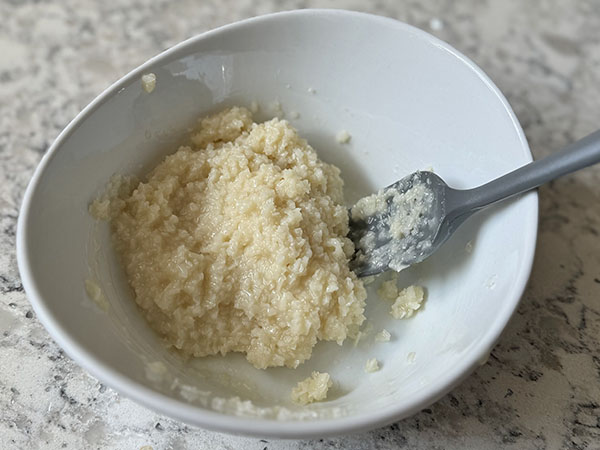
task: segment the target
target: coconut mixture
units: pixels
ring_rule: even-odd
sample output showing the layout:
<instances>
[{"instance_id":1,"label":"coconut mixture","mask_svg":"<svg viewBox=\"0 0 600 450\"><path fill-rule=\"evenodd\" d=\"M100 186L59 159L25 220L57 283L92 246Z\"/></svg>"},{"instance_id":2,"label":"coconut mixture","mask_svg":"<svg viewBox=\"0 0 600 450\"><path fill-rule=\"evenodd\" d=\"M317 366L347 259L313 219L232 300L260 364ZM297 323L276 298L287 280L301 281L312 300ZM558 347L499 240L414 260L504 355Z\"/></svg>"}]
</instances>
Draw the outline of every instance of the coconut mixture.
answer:
<instances>
[{"instance_id":1,"label":"coconut mixture","mask_svg":"<svg viewBox=\"0 0 600 450\"><path fill-rule=\"evenodd\" d=\"M342 183L339 169L320 160L315 152L286 121L275 119L260 124L254 123L250 112L243 108L232 108L203 119L191 136L191 144L180 148L161 163L141 182L132 177L114 177L103 197L93 202L89 210L97 218L110 221L116 249L120 256L137 303L152 327L172 346L185 355L198 356L242 352L255 367L285 366L294 368L311 356L312 349L318 340L343 342L351 331L362 324L366 294L363 284L347 266L355 248L348 238L348 213L343 204Z\"/></svg>"}]
</instances>

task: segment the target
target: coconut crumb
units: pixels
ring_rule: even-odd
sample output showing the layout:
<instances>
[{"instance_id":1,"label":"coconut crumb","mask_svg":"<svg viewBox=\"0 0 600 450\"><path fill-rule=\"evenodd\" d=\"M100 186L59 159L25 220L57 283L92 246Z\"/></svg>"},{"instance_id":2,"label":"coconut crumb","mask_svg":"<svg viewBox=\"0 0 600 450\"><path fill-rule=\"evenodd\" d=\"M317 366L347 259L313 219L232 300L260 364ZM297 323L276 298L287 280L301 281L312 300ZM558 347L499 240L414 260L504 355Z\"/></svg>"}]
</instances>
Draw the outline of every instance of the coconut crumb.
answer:
<instances>
[{"instance_id":1,"label":"coconut crumb","mask_svg":"<svg viewBox=\"0 0 600 450\"><path fill-rule=\"evenodd\" d=\"M157 79L155 74L153 73L150 73L142 75L141 80L143 89L148 93L150 93L155 89L156 85L156 81Z\"/></svg>"},{"instance_id":2,"label":"coconut crumb","mask_svg":"<svg viewBox=\"0 0 600 450\"><path fill-rule=\"evenodd\" d=\"M424 291L422 287L413 285L406 288L399 292L394 304L392 306L390 314L396 319L410 318L422 305L424 298Z\"/></svg>"},{"instance_id":3,"label":"coconut crumb","mask_svg":"<svg viewBox=\"0 0 600 450\"><path fill-rule=\"evenodd\" d=\"M296 387L292 390L291 397L294 402L301 405L306 405L310 403L326 399L328 390L333 385L329 373L321 373L317 371L313 371L311 376L298 383Z\"/></svg>"},{"instance_id":4,"label":"coconut crumb","mask_svg":"<svg viewBox=\"0 0 600 450\"><path fill-rule=\"evenodd\" d=\"M383 282L377 291L377 295L384 300L394 301L390 313L394 318L399 319L409 318L421 307L424 297L424 289L420 286L412 285L400 291L397 286L397 277L392 277L392 279Z\"/></svg>"},{"instance_id":5,"label":"coconut crumb","mask_svg":"<svg viewBox=\"0 0 600 450\"><path fill-rule=\"evenodd\" d=\"M471 254L473 250L473 243L472 241L468 241L465 246L465 251L469 254Z\"/></svg>"},{"instance_id":6,"label":"coconut crumb","mask_svg":"<svg viewBox=\"0 0 600 450\"><path fill-rule=\"evenodd\" d=\"M341 144L346 144L350 142L351 138L351 136L347 130L340 130L336 136L336 138L337 142Z\"/></svg>"},{"instance_id":7,"label":"coconut crumb","mask_svg":"<svg viewBox=\"0 0 600 450\"><path fill-rule=\"evenodd\" d=\"M85 289L88 296L91 300L93 300L100 309L106 313L109 309L109 304L101 288L98 283L90 279L85 279Z\"/></svg>"},{"instance_id":8,"label":"coconut crumb","mask_svg":"<svg viewBox=\"0 0 600 450\"><path fill-rule=\"evenodd\" d=\"M308 93L314 95L316 94L316 90L312 87L309 87L307 90Z\"/></svg>"},{"instance_id":9,"label":"coconut crumb","mask_svg":"<svg viewBox=\"0 0 600 450\"><path fill-rule=\"evenodd\" d=\"M382 329L375 337L375 341L380 342L386 342L390 341L391 337L391 336L390 332L385 329Z\"/></svg>"},{"instance_id":10,"label":"coconut crumb","mask_svg":"<svg viewBox=\"0 0 600 450\"><path fill-rule=\"evenodd\" d=\"M380 369L379 364L376 358L372 358L367 360L366 364L364 369L366 373L372 373L377 371Z\"/></svg>"},{"instance_id":11,"label":"coconut crumb","mask_svg":"<svg viewBox=\"0 0 600 450\"><path fill-rule=\"evenodd\" d=\"M407 354L407 361L409 364L413 364L415 362L416 358L416 352L411 352Z\"/></svg>"}]
</instances>

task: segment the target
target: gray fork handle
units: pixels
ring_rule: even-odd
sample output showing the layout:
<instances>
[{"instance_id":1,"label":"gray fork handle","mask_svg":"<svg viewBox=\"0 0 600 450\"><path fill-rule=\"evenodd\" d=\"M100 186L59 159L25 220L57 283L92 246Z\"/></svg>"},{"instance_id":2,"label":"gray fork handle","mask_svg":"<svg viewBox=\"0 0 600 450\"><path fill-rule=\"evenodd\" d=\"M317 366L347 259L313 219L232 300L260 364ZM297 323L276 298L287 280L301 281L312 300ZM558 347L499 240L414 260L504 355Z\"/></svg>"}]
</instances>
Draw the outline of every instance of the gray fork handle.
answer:
<instances>
[{"instance_id":1,"label":"gray fork handle","mask_svg":"<svg viewBox=\"0 0 600 450\"><path fill-rule=\"evenodd\" d=\"M467 190L455 190L453 195L448 199L447 212L452 212L453 217L459 217L476 211L486 206L532 189L561 176L600 162L600 129L571 144L564 149L540 160L532 162L492 181L476 188Z\"/></svg>"}]
</instances>

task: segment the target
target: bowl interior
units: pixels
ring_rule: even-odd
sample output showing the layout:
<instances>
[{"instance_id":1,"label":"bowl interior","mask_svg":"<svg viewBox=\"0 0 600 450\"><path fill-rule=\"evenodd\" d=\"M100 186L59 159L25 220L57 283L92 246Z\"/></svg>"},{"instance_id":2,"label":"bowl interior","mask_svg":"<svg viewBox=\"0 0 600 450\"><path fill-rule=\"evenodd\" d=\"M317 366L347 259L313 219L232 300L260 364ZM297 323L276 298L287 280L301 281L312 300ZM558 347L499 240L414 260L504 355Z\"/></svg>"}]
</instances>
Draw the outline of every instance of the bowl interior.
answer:
<instances>
[{"instance_id":1,"label":"bowl interior","mask_svg":"<svg viewBox=\"0 0 600 450\"><path fill-rule=\"evenodd\" d=\"M341 416L336 422L359 427L413 413L445 392L486 356L518 302L531 265L537 220L537 197L533 193L471 218L436 256L400 274L400 284L422 284L428 292L425 307L413 319L397 321L388 314L390 304L378 298L371 286L366 315L373 331L357 344L318 343L311 360L296 369L255 370L240 354L184 361L166 350L138 312L110 244L108 225L95 223L86 210L114 173L143 174L165 155L174 151L188 128L200 116L228 105L260 104L259 121L275 116L277 106L324 159L341 167L349 203L414 171L431 167L450 184L459 188L474 187L532 160L520 128L506 102L489 80L464 57L426 33L392 20L342 11L302 11L263 17L229 26L183 43L135 70L99 97L62 134L40 166L26 197L20 229L19 260L28 294L42 321L67 352L101 380L146 404L191 423L245 433L286 435L329 431L309 424ZM314 370L330 372L335 384L328 401L301 408L290 403L290 389ZM97 280L111 305L105 313L85 295L85 279ZM141 89L140 76L148 71L157 74L156 90L149 95ZM369 374L363 372L366 359L376 357L382 370ZM374 334L384 328L392 333L391 343L374 342ZM337 144L335 135L345 129L353 136L348 145ZM290 419L278 429L261 425L278 416ZM157 360L167 365L167 373L149 370ZM260 416L263 420L226 419L228 415ZM236 396L253 404L230 399Z\"/></svg>"}]
</instances>

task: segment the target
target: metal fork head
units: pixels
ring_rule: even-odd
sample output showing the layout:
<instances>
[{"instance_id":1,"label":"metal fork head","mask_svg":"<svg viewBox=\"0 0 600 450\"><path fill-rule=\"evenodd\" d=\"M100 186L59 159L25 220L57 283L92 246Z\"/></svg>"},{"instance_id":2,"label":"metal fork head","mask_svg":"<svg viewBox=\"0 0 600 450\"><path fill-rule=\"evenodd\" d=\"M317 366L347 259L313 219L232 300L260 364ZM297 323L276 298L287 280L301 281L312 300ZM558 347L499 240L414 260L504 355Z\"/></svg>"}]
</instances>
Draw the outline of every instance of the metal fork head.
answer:
<instances>
[{"instance_id":1,"label":"metal fork head","mask_svg":"<svg viewBox=\"0 0 600 450\"><path fill-rule=\"evenodd\" d=\"M349 265L359 277L374 275L389 269L399 271L424 259L436 250L446 239L445 232L440 233L446 214L446 198L449 188L441 178L432 172L420 171L412 174L370 196L360 200L355 206L350 209L349 238L353 241L356 251ZM377 203L378 207L363 207Z\"/></svg>"}]
</instances>

